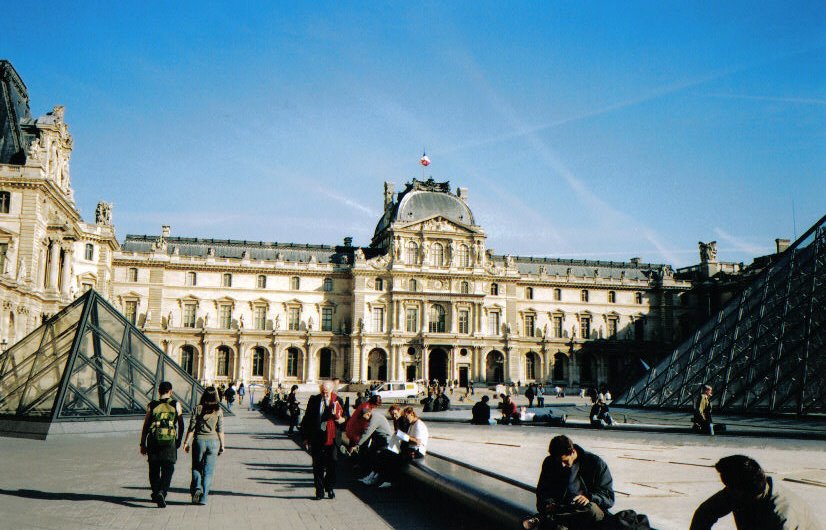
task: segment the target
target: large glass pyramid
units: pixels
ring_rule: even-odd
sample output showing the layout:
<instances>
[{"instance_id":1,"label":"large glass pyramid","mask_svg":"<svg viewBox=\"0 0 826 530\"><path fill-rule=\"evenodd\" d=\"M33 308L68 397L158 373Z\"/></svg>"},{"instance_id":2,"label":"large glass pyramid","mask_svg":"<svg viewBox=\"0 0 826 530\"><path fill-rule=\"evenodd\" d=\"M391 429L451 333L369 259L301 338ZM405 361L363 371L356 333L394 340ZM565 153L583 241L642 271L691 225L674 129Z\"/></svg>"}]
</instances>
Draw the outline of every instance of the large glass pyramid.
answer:
<instances>
[{"instance_id":1,"label":"large glass pyramid","mask_svg":"<svg viewBox=\"0 0 826 530\"><path fill-rule=\"evenodd\" d=\"M19 342L0 355L0 419L4 433L14 435L15 426L26 426L26 422L46 423L96 419L140 417L145 414L148 403L157 396L157 386L164 380L172 382L174 398L179 401L186 414L192 410L200 398L203 388L95 291L90 290ZM48 433L48 425L40 432Z\"/></svg>"},{"instance_id":2,"label":"large glass pyramid","mask_svg":"<svg viewBox=\"0 0 826 530\"><path fill-rule=\"evenodd\" d=\"M614 404L634 407L690 410L702 384L713 386L715 411L748 414L797 414L826 413L826 269L826 215L756 277L739 296L735 297L716 315L616 400Z\"/></svg>"}]
</instances>

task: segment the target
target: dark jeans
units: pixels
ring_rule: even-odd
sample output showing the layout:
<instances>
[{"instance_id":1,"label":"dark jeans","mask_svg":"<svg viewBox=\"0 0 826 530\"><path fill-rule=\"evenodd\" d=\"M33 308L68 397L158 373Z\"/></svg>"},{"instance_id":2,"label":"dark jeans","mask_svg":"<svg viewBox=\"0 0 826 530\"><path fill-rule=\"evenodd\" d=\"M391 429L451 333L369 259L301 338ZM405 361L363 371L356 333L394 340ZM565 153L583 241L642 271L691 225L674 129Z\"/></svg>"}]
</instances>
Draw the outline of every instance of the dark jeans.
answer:
<instances>
[{"instance_id":1,"label":"dark jeans","mask_svg":"<svg viewBox=\"0 0 826 530\"><path fill-rule=\"evenodd\" d=\"M541 530L555 530L560 526L570 530L590 530L596 527L605 517L605 513L599 506L594 503L590 503L584 507L576 506L564 507L551 514L546 514L542 519Z\"/></svg>"},{"instance_id":2,"label":"dark jeans","mask_svg":"<svg viewBox=\"0 0 826 530\"><path fill-rule=\"evenodd\" d=\"M299 409L292 409L289 411L290 421L289 428L288 432L293 432L298 426L300 411Z\"/></svg>"},{"instance_id":3,"label":"dark jeans","mask_svg":"<svg viewBox=\"0 0 826 530\"><path fill-rule=\"evenodd\" d=\"M165 497L169 489L174 471L175 463L154 458L150 454L149 461L149 480L153 498L156 494L161 494Z\"/></svg>"},{"instance_id":4,"label":"dark jeans","mask_svg":"<svg viewBox=\"0 0 826 530\"><path fill-rule=\"evenodd\" d=\"M537 396L537 407L540 408L544 408L544 396Z\"/></svg>"},{"instance_id":5,"label":"dark jeans","mask_svg":"<svg viewBox=\"0 0 826 530\"><path fill-rule=\"evenodd\" d=\"M333 491L336 484L335 444L328 446L312 446L311 451L314 482L316 494Z\"/></svg>"},{"instance_id":6,"label":"dark jeans","mask_svg":"<svg viewBox=\"0 0 826 530\"><path fill-rule=\"evenodd\" d=\"M209 491L211 486L220 443L218 439L207 439L195 438L192 448L192 476L190 488L190 493L194 495L197 490L201 490L202 493L200 501L201 504L207 504Z\"/></svg>"}]
</instances>

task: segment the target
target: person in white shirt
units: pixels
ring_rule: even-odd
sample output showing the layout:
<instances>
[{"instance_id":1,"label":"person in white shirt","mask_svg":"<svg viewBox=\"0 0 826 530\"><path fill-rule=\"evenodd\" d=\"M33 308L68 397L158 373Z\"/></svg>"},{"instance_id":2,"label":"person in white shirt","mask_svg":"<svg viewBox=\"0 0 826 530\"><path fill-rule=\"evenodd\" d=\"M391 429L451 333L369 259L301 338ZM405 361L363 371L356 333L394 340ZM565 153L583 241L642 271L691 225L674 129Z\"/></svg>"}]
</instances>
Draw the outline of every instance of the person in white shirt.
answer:
<instances>
[{"instance_id":1,"label":"person in white shirt","mask_svg":"<svg viewBox=\"0 0 826 530\"><path fill-rule=\"evenodd\" d=\"M389 488L410 461L425 457L429 436L428 429L423 420L420 419L412 407L406 407L402 412L402 417L409 422L407 432L399 431L391 438L390 445L387 450L383 450L379 455L378 473L376 477L365 483L369 485L378 483L380 488ZM404 441L405 443L398 445L398 441ZM392 449L395 445L399 449Z\"/></svg>"},{"instance_id":2,"label":"person in white shirt","mask_svg":"<svg viewBox=\"0 0 826 530\"><path fill-rule=\"evenodd\" d=\"M407 433L409 437L409 447L412 451L411 458L420 458L426 454L426 450L429 437L428 429L423 420L419 419L415 411L412 407L407 407L403 410L403 414L410 423Z\"/></svg>"}]
</instances>

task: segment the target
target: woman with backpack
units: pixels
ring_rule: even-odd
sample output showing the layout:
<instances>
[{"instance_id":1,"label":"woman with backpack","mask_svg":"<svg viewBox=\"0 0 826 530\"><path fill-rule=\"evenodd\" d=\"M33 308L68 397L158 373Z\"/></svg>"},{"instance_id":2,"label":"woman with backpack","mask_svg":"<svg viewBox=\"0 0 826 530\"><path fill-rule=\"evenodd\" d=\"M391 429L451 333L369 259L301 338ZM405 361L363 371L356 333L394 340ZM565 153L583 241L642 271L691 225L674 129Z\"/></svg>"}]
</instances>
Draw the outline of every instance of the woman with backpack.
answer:
<instances>
[{"instance_id":1,"label":"woman with backpack","mask_svg":"<svg viewBox=\"0 0 826 530\"><path fill-rule=\"evenodd\" d=\"M225 443L223 428L223 412L221 408L217 390L213 387L208 387L202 396L200 403L196 408L191 417L188 430L184 440L184 452L190 452L190 439L192 439L192 478L190 487L193 504L206 505L217 458L224 451Z\"/></svg>"}]
</instances>

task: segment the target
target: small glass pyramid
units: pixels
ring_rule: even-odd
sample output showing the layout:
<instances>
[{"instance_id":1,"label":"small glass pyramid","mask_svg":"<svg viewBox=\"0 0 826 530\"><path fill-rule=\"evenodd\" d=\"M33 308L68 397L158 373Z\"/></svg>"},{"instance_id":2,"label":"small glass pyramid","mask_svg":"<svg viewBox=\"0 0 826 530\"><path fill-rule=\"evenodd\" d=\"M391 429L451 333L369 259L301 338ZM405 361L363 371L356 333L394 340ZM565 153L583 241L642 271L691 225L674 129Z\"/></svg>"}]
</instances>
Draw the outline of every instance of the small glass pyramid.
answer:
<instances>
[{"instance_id":1,"label":"small glass pyramid","mask_svg":"<svg viewBox=\"0 0 826 530\"><path fill-rule=\"evenodd\" d=\"M826 268L826 215L761 272L748 286L708 322L614 401L614 405L681 410L690 410L703 384L712 385L714 393L713 401L716 411L745 414L785 414L802 415L826 412Z\"/></svg>"},{"instance_id":2,"label":"small glass pyramid","mask_svg":"<svg viewBox=\"0 0 826 530\"><path fill-rule=\"evenodd\" d=\"M4 423L0 430L14 436L14 426L26 422L54 422L143 416L150 401L157 397L157 386L164 380L172 382L174 399L180 402L185 413L191 412L204 389L189 375L95 291L90 290L34 331L0 355L0 422Z\"/></svg>"}]
</instances>

